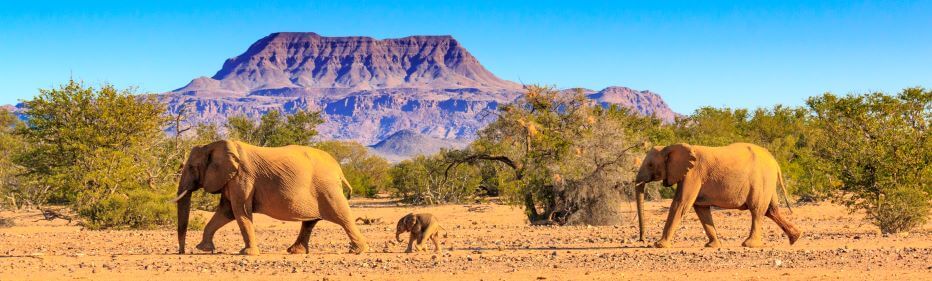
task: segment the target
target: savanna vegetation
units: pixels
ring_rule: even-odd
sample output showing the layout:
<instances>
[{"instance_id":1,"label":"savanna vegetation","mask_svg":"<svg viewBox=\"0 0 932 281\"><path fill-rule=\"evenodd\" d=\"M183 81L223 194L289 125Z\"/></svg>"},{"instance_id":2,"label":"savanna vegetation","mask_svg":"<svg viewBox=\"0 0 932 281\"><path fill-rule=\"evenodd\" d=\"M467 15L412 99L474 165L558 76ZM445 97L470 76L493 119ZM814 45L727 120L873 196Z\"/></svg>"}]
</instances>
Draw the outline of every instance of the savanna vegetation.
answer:
<instances>
[{"instance_id":1,"label":"savanna vegetation","mask_svg":"<svg viewBox=\"0 0 932 281\"><path fill-rule=\"evenodd\" d=\"M394 183L402 198L414 203L438 203L463 201L470 197L446 197L442 201L434 200L438 192L471 196L476 186L500 190L506 202L525 207L529 220L565 224L611 224L617 219L618 201L631 193L630 173L637 168L634 160L643 157L644 150L652 145L665 145L682 142L701 145L718 146L738 142L754 143L769 149L780 163L790 193L803 202L830 200L847 205L851 211L863 211L885 233L906 231L927 221L932 203L932 132L932 91L911 87L895 95L877 93L841 96L828 93L808 99L805 106L791 107L779 105L754 110L704 107L687 116L679 116L673 124L664 124L657 119L639 116L617 108L606 108L587 102L578 95L557 92L549 88L531 87L523 101L499 108L497 120L481 131L476 141L465 150L443 152L437 155L415 158L393 168L395 179L410 177L423 179L415 189ZM649 193L669 198L674 189L655 186L648 187Z\"/></svg>"},{"instance_id":2,"label":"savanna vegetation","mask_svg":"<svg viewBox=\"0 0 932 281\"><path fill-rule=\"evenodd\" d=\"M69 205L89 228L152 228L174 223L173 204L167 203L177 189L178 169L192 147L227 138L262 146L309 145L329 152L341 163L355 195L370 196L385 194L413 204L439 204L471 202L492 194L507 203L523 207L531 223L607 225L619 223L621 203L632 194L631 180L644 151L651 146L681 142L713 146L746 141L767 147L781 164L791 194L800 201L833 200L865 214L885 233L905 231L926 222L932 203L932 91L914 87L893 95L877 93L841 96L828 94L812 97L801 107L776 106L754 110L704 107L669 124L616 107L604 107L586 100L580 92L559 91L546 87L529 87L524 99L489 113L497 116L468 148L425 155L393 164L371 153L358 143L318 140L316 127L324 122L319 112L299 111L288 115L273 110L256 119L235 116L223 124L192 124L186 111L170 113L153 98L107 85L95 89L73 81L56 89L43 90L33 99L25 102L18 116L7 110L0 110L0 200L4 208L40 208L51 205ZM215 195L196 193L193 205L209 211L217 202ZM650 197L670 197L672 188L648 187Z\"/></svg>"}]
</instances>

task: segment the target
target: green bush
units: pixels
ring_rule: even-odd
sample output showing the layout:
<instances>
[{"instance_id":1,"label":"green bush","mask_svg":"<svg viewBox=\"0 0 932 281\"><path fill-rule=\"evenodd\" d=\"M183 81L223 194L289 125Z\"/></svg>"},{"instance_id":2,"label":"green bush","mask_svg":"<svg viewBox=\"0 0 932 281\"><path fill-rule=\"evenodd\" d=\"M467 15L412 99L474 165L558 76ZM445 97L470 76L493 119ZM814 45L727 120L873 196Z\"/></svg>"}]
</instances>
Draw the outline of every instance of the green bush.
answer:
<instances>
[{"instance_id":1,"label":"green bush","mask_svg":"<svg viewBox=\"0 0 932 281\"><path fill-rule=\"evenodd\" d=\"M447 172L449 162L446 160L450 153L456 153L449 151L441 151L440 153L430 156L420 156L398 163L391 168L390 172L391 184L393 195L408 203L428 205L435 204L463 203L473 198L482 180L479 169L469 165L460 165L452 168Z\"/></svg>"},{"instance_id":2,"label":"green bush","mask_svg":"<svg viewBox=\"0 0 932 281\"><path fill-rule=\"evenodd\" d=\"M93 204L78 206L77 213L85 219L84 225L91 229L152 229L162 225L173 224L176 216L174 204L169 202L172 196L163 192L154 192L146 190L136 190L121 194L116 194Z\"/></svg>"},{"instance_id":3,"label":"green bush","mask_svg":"<svg viewBox=\"0 0 932 281\"><path fill-rule=\"evenodd\" d=\"M86 87L81 83L70 81L57 89L43 90L33 99L24 102L25 123L17 126L12 136L29 144L19 149L0 148L0 163L11 157L16 169L15 189L8 191L25 203L36 205L55 203L70 205L82 218L84 224L93 229L114 228L152 228L174 224L174 204L166 203L175 193L178 181L178 170L188 150L195 144L205 141L201 134L208 135L208 131L216 132L216 128L198 127L194 136L180 134L195 127L185 122L183 114L167 114L165 106L150 96L138 96L131 89L119 90L107 84L99 88ZM166 130L180 133L170 136L165 134ZM0 137L10 135L4 130L0 130Z\"/></svg>"},{"instance_id":4,"label":"green bush","mask_svg":"<svg viewBox=\"0 0 932 281\"><path fill-rule=\"evenodd\" d=\"M872 222L880 228L883 233L896 233L906 231L922 225L926 222L930 211L930 205L928 201L929 195L925 194L918 190L910 188L898 188L892 191L889 191L879 203L875 210L871 210L868 215Z\"/></svg>"},{"instance_id":5,"label":"green bush","mask_svg":"<svg viewBox=\"0 0 932 281\"><path fill-rule=\"evenodd\" d=\"M337 160L340 164L343 172L353 189L353 196L361 195L368 197L375 197L378 193L387 191L391 181L389 171L391 165L383 158L370 153L368 149L364 146L355 142L333 141L322 141L313 146L327 152Z\"/></svg>"},{"instance_id":6,"label":"green bush","mask_svg":"<svg viewBox=\"0 0 932 281\"><path fill-rule=\"evenodd\" d=\"M820 133L812 135L822 164L820 168L832 176L838 183L835 201L842 203L853 211L864 210L873 223L886 233L906 231L920 225L927 219L932 201L932 122L932 91L919 88L908 88L896 95L877 93L841 96L826 94L808 99L807 103L814 115L814 122Z\"/></svg>"}]
</instances>

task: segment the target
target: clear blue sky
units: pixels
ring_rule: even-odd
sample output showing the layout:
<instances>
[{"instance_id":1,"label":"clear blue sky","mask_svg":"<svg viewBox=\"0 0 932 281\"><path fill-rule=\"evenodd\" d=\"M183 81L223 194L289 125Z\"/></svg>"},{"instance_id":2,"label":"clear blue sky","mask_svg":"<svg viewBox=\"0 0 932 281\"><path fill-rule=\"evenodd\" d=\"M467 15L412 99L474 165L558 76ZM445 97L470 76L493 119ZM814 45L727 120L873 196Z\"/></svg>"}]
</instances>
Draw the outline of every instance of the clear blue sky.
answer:
<instances>
[{"instance_id":1,"label":"clear blue sky","mask_svg":"<svg viewBox=\"0 0 932 281\"><path fill-rule=\"evenodd\" d=\"M909 86L932 86L932 1L645 1L641 2L527 1L492 1L356 2L338 1L293 3L268 1L122 1L86 3L75 1L0 1L0 105L35 96L38 88L50 88L67 81L71 75L90 84L111 83L119 87L136 86L143 92L165 92L182 86L197 76L212 76L227 58L238 55L259 38L276 31L312 31L327 36L361 35L379 38L448 34L454 36L494 73L508 80L568 87L580 86L595 89L616 85L656 91L679 113L688 113L700 106L756 107L777 104L800 105L806 97L826 92L845 93L875 91L895 92Z\"/></svg>"}]
</instances>

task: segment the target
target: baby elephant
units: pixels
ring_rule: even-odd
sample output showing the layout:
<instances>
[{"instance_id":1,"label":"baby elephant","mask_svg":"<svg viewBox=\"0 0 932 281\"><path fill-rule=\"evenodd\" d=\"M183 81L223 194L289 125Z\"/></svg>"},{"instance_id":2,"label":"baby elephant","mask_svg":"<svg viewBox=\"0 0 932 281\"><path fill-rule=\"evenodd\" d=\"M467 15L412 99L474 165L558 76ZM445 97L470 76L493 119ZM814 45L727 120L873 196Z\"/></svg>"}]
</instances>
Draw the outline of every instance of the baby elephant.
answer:
<instances>
[{"instance_id":1,"label":"baby elephant","mask_svg":"<svg viewBox=\"0 0 932 281\"><path fill-rule=\"evenodd\" d=\"M410 236L405 253L411 253L413 244L413 250L418 251L423 251L427 249L423 245L424 239L431 239L435 247L435 252L441 252L440 245L438 240L439 230L446 230L440 226L435 216L429 213L410 213L398 220L396 234L396 241L402 242L400 235L405 232L410 232Z\"/></svg>"}]
</instances>

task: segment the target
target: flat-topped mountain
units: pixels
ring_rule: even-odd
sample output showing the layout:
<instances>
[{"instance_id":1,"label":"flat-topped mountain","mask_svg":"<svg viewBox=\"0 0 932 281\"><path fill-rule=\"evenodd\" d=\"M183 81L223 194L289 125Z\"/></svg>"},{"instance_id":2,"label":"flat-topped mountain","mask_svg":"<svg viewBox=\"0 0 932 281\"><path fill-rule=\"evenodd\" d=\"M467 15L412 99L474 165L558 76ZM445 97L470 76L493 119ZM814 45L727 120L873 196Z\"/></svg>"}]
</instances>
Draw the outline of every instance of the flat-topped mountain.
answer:
<instances>
[{"instance_id":1,"label":"flat-topped mountain","mask_svg":"<svg viewBox=\"0 0 932 281\"><path fill-rule=\"evenodd\" d=\"M261 39L248 48L245 53L227 60L214 76L198 78L175 92L190 93L200 96L244 96L256 91L273 92L287 91L296 92L329 89L369 90L391 88L418 88L433 89L456 88L505 89L519 90L522 86L516 83L500 79L483 67L478 60L450 36L416 36L379 40L368 37L324 37L314 33L285 32L272 34Z\"/></svg>"},{"instance_id":2,"label":"flat-topped mountain","mask_svg":"<svg viewBox=\"0 0 932 281\"><path fill-rule=\"evenodd\" d=\"M384 155L396 155L398 159L445 147L460 146L475 137L475 133L491 121L499 104L512 102L521 97L523 87L519 84L499 78L486 69L457 41L450 36L413 36L395 39L375 39L368 37L327 37L312 33L285 32L271 34L254 43L243 53L227 60L214 76L196 78L184 87L158 96L174 113L184 108L194 112L193 120L200 122L224 123L229 116L245 116L256 119L269 110L276 109L287 113L302 110L321 110L326 121L319 129L321 138L356 141L365 145L373 145L373 149ZM643 114L656 116L668 122L672 121L674 114L656 93L619 87L610 87L598 92L587 90L587 96L604 105L619 104ZM416 142L429 149L421 150ZM410 141L412 145L400 145Z\"/></svg>"}]
</instances>

